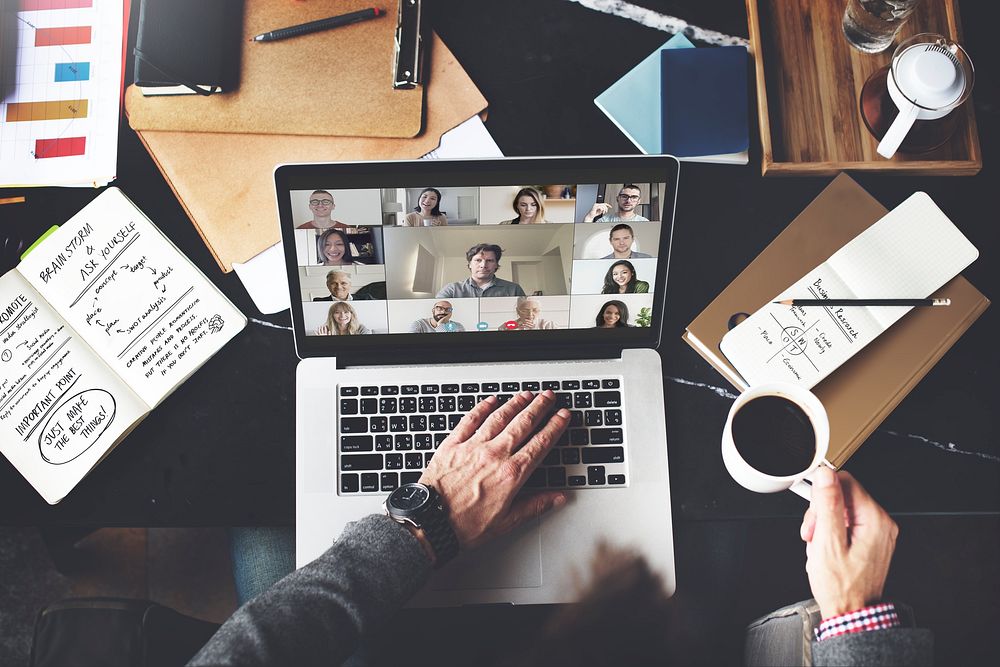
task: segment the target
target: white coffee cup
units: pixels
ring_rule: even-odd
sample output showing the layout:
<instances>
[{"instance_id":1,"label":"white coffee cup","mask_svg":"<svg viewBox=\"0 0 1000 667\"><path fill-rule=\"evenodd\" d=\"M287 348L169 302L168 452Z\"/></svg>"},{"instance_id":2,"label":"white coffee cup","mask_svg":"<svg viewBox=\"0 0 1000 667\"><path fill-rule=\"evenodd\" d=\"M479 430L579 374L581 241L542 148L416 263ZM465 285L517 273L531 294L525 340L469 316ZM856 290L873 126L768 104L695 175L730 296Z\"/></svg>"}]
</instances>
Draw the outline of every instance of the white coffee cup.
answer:
<instances>
[{"instance_id":1,"label":"white coffee cup","mask_svg":"<svg viewBox=\"0 0 1000 667\"><path fill-rule=\"evenodd\" d=\"M735 481L749 490L761 493L772 493L789 489L808 500L810 496L810 482L806 480L816 468L824 463L829 444L829 422L827 414L821 402L811 391L790 383L775 382L754 386L743 392L731 406L722 437L722 455L725 466ZM741 456L733 438L733 420L742 407L752 400L765 396L777 396L789 400L803 410L810 421L815 438L815 451L812 461L802 470L794 474L785 476L775 476L756 469Z\"/></svg>"},{"instance_id":2,"label":"white coffee cup","mask_svg":"<svg viewBox=\"0 0 1000 667\"><path fill-rule=\"evenodd\" d=\"M890 97L900 111L877 147L877 151L882 157L891 158L899 147L916 120L938 120L969 98L974 84L974 69L968 56L961 46L940 35L932 33L920 33L901 43L895 51L886 83Z\"/></svg>"}]
</instances>

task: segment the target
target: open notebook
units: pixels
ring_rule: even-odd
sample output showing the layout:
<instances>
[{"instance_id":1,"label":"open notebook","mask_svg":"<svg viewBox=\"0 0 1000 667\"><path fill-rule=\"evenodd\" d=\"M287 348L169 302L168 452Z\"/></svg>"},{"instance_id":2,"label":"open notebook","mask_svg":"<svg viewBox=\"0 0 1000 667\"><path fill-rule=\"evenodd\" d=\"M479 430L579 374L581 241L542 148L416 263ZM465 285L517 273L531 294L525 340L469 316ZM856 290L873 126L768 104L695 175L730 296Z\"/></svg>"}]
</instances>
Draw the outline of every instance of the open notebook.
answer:
<instances>
[{"instance_id":1,"label":"open notebook","mask_svg":"<svg viewBox=\"0 0 1000 667\"><path fill-rule=\"evenodd\" d=\"M978 257L978 251L924 192L917 192L835 253L827 260L775 297L773 301L794 298L921 298L929 296L966 267ZM749 386L774 381L787 381L810 389L894 324L911 309L904 307L815 307L785 306L769 303L721 338L720 349Z\"/></svg>"},{"instance_id":2,"label":"open notebook","mask_svg":"<svg viewBox=\"0 0 1000 667\"><path fill-rule=\"evenodd\" d=\"M205 276L117 188L108 188L75 216L30 249L19 266L0 277L0 451L50 505L59 502L147 414L245 326L247 320Z\"/></svg>"}]
</instances>

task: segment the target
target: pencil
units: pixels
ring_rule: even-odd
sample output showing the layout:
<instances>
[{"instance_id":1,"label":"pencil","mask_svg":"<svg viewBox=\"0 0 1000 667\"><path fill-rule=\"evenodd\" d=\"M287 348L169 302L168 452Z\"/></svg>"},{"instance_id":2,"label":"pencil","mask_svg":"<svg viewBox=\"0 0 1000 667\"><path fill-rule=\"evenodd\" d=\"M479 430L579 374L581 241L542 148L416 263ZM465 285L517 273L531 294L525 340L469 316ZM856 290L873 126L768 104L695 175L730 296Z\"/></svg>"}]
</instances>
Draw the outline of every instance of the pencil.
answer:
<instances>
[{"instance_id":1,"label":"pencil","mask_svg":"<svg viewBox=\"0 0 1000 667\"><path fill-rule=\"evenodd\" d=\"M788 299L772 302L776 304L794 306L887 306L910 307L933 306L949 306L952 300L946 298L926 298L924 299Z\"/></svg>"},{"instance_id":2,"label":"pencil","mask_svg":"<svg viewBox=\"0 0 1000 667\"><path fill-rule=\"evenodd\" d=\"M298 36L351 24L385 15L386 10L378 8L369 8L341 15L317 20L299 25L274 30L254 36L250 41L261 42L275 41Z\"/></svg>"}]
</instances>

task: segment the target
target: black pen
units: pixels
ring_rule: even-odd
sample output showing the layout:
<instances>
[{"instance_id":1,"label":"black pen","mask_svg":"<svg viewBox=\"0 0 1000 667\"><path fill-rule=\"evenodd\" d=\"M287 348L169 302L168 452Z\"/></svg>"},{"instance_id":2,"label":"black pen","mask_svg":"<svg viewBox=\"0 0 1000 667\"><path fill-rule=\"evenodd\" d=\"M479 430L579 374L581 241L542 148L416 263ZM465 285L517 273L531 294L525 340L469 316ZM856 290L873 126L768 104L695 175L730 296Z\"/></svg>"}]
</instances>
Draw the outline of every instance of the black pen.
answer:
<instances>
[{"instance_id":1,"label":"black pen","mask_svg":"<svg viewBox=\"0 0 1000 667\"><path fill-rule=\"evenodd\" d=\"M369 8L337 16L321 19L298 25L275 30L260 34L249 41L264 42L275 41L351 24L385 15L386 10L378 8Z\"/></svg>"},{"instance_id":2,"label":"black pen","mask_svg":"<svg viewBox=\"0 0 1000 667\"><path fill-rule=\"evenodd\" d=\"M926 298L924 299L789 299L772 302L776 304L795 306L904 306L908 307L931 306L949 306L952 300L946 298Z\"/></svg>"}]
</instances>

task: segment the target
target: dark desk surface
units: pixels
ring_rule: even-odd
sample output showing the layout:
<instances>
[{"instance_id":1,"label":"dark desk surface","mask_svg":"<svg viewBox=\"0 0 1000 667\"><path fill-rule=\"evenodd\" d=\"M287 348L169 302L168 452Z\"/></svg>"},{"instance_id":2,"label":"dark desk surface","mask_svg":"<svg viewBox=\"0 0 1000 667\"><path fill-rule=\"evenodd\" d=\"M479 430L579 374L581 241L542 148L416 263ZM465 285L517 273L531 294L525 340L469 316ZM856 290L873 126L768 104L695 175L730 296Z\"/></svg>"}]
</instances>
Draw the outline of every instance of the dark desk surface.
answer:
<instances>
[{"instance_id":1,"label":"dark desk surface","mask_svg":"<svg viewBox=\"0 0 1000 667\"><path fill-rule=\"evenodd\" d=\"M48 507L6 461L0 461L0 524L215 525L291 524L294 520L294 355L288 330L253 323L158 408L58 506ZM729 386L679 338L686 324L828 183L830 178L762 179L757 140L748 166L682 165L663 345L670 469L675 520L691 520L800 515L804 505L793 494L757 495L739 488L724 471L719 450L719 437L730 402L713 388ZM630 143L591 102L595 96L668 37L662 32L560 0L526 0L498 3L439 0L430 7L429 19L490 102L487 126L506 155L612 154L636 152ZM877 430L847 465L889 509L897 513L1000 513L1000 439L997 425L1000 313L991 307ZM968 178L856 175L856 179L890 209L916 190L926 191L982 252L964 275L989 297L998 298L1000 255L995 242L997 170L993 159L1000 144L1000 88L997 71L984 60L992 41L984 3L962 4L966 47L980 66L974 99L985 165L980 175ZM288 315L261 316L234 275L222 275L146 152L122 120L117 186L123 189L249 317L287 326ZM654 11L680 16L694 24L745 37L748 33L743 2L708 3L688 0L658 3ZM29 197L25 219L38 231L67 219L98 193L91 190L46 188L18 192Z\"/></svg>"}]
</instances>

